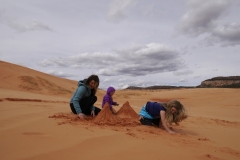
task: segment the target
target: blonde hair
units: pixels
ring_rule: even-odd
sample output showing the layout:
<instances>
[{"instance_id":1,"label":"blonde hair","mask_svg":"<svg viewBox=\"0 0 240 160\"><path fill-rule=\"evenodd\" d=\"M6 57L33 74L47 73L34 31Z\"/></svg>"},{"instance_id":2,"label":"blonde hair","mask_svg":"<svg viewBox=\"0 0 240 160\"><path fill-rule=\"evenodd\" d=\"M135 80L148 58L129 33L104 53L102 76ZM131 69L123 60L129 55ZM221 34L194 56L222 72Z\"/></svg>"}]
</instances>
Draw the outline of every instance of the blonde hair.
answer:
<instances>
[{"instance_id":1,"label":"blonde hair","mask_svg":"<svg viewBox=\"0 0 240 160\"><path fill-rule=\"evenodd\" d=\"M166 110L166 114L165 118L167 122L171 125L171 123L179 124L177 123L180 122L188 117L187 111L185 107L178 101L177 100L173 100L166 103L162 103L160 102ZM171 109L172 107L176 108L177 112L173 114L171 113Z\"/></svg>"}]
</instances>

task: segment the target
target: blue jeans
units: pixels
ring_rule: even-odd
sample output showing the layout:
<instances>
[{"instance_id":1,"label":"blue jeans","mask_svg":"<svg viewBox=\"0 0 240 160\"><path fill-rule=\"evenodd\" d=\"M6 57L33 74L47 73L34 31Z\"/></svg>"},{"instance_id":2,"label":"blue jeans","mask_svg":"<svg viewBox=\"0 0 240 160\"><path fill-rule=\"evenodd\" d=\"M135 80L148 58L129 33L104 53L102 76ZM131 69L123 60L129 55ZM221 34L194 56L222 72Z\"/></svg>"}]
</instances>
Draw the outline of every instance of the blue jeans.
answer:
<instances>
[{"instance_id":1,"label":"blue jeans","mask_svg":"<svg viewBox=\"0 0 240 160\"><path fill-rule=\"evenodd\" d=\"M155 119L141 118L140 121L142 125L154 126L153 125L159 126L160 118Z\"/></svg>"}]
</instances>

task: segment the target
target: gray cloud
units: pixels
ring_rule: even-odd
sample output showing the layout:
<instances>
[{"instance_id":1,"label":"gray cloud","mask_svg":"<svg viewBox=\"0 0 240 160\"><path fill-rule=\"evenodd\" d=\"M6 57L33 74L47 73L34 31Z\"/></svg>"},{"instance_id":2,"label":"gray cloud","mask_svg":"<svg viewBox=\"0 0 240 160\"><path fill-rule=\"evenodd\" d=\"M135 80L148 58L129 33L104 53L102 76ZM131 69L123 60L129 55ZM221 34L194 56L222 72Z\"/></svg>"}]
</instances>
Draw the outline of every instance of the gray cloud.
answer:
<instances>
[{"instance_id":1,"label":"gray cloud","mask_svg":"<svg viewBox=\"0 0 240 160\"><path fill-rule=\"evenodd\" d=\"M25 24L12 20L7 20L6 23L8 26L17 31L20 32L35 31L39 30L52 31L52 29L46 25L42 23L37 21L33 21L25 23Z\"/></svg>"},{"instance_id":2,"label":"gray cloud","mask_svg":"<svg viewBox=\"0 0 240 160\"><path fill-rule=\"evenodd\" d=\"M136 0L115 0L115 2L114 0L110 6L109 13L108 12L108 17L111 22L119 22L123 20L127 17L126 14L127 10L133 5L135 4Z\"/></svg>"},{"instance_id":3,"label":"gray cloud","mask_svg":"<svg viewBox=\"0 0 240 160\"><path fill-rule=\"evenodd\" d=\"M97 74L107 76L126 75L135 76L139 76L148 74L157 73L176 71L180 69L184 68L184 63L181 58L178 51L175 50L168 46L161 44L155 43L151 43L144 46L140 46L136 47L136 46L128 48L115 50L115 53L99 52L78 54L67 58L57 58L44 60L38 64L44 67L49 66L58 66L63 67L61 66L98 69Z\"/></svg>"},{"instance_id":4,"label":"gray cloud","mask_svg":"<svg viewBox=\"0 0 240 160\"><path fill-rule=\"evenodd\" d=\"M212 35L210 35L204 39L203 43L207 45L210 45L219 44L223 46L231 46L240 45L240 24L234 23L232 24L231 24L215 28L211 34Z\"/></svg>"},{"instance_id":5,"label":"gray cloud","mask_svg":"<svg viewBox=\"0 0 240 160\"><path fill-rule=\"evenodd\" d=\"M189 10L188 11L182 18L180 22L177 27L179 33L192 37L194 37L198 36L202 34L205 34L205 38L201 39L201 44L207 45L208 46L212 46L216 44L220 44L222 46L232 46L239 45L240 43L240 25L239 23L235 23L222 25L220 23L220 19L222 15L223 15L230 5L232 1L230 0L206 1L208 0L194 0L196 1L189 0L188 3ZM234 5L233 2L232 5Z\"/></svg>"},{"instance_id":6,"label":"gray cloud","mask_svg":"<svg viewBox=\"0 0 240 160\"><path fill-rule=\"evenodd\" d=\"M182 18L178 26L178 30L182 33L186 35L193 36L197 36L201 34L211 32L212 28L216 27L217 20L222 14L230 4L230 0L216 0L212 1L204 0L189 0L188 2L188 6L189 10Z\"/></svg>"},{"instance_id":7,"label":"gray cloud","mask_svg":"<svg viewBox=\"0 0 240 160\"><path fill-rule=\"evenodd\" d=\"M5 11L3 8L0 8L0 19L1 19Z\"/></svg>"},{"instance_id":8,"label":"gray cloud","mask_svg":"<svg viewBox=\"0 0 240 160\"><path fill-rule=\"evenodd\" d=\"M193 74L193 71L191 70L181 70L179 71L174 72L172 73L176 76L180 76L185 75Z\"/></svg>"},{"instance_id":9,"label":"gray cloud","mask_svg":"<svg viewBox=\"0 0 240 160\"><path fill-rule=\"evenodd\" d=\"M200 78L202 76L199 75L197 75L192 78Z\"/></svg>"},{"instance_id":10,"label":"gray cloud","mask_svg":"<svg viewBox=\"0 0 240 160\"><path fill-rule=\"evenodd\" d=\"M19 32L36 31L38 30L53 31L50 27L43 23L38 21L34 20L27 22L19 21L15 18L10 17L5 14L5 9L0 9L0 20L1 20L0 22L5 25Z\"/></svg>"},{"instance_id":11,"label":"gray cloud","mask_svg":"<svg viewBox=\"0 0 240 160\"><path fill-rule=\"evenodd\" d=\"M66 1L59 3L44 0L40 1L24 1L4 0L0 9L0 42L1 46L0 51L0 59L6 61L27 66L40 71L44 72L48 70L61 71L64 73L51 72L52 74L59 75L66 73L74 74L70 79L78 80L86 77L90 74L95 74L100 73L101 83L101 87L107 87L110 85L122 87L130 85L152 85L159 84L176 85L187 84L191 85L198 84L207 77L234 75L238 74L239 63L237 58L239 54L239 26L240 22L238 16L240 12L239 7L239 0L198 0L170 1L160 0L147 1L125 0L103 1L79 1L75 0L70 3ZM173 36L175 27L179 21L178 30L181 36L177 37ZM167 46L159 44L148 44L150 42L156 42L165 43L175 47L177 50ZM136 45L122 49L123 46L129 46L132 44L146 44L148 45ZM188 83L180 82L177 81L182 78L186 78ZM194 74L187 72L188 68L192 70ZM140 79L145 82L135 82L136 79ZM205 42L199 47L201 40ZM58 34L52 34L52 29ZM202 78L195 78L196 74ZM218 71L213 71L214 68L218 68ZM113 24L108 22L116 23L122 22L118 24ZM146 80L152 80L148 84ZM206 45L213 45L207 48ZM67 9L67 13L62 11ZM25 34L15 34L20 32ZM222 62L224 58L224 67ZM185 7L187 2L188 8ZM37 65L38 61L42 61Z\"/></svg>"}]
</instances>

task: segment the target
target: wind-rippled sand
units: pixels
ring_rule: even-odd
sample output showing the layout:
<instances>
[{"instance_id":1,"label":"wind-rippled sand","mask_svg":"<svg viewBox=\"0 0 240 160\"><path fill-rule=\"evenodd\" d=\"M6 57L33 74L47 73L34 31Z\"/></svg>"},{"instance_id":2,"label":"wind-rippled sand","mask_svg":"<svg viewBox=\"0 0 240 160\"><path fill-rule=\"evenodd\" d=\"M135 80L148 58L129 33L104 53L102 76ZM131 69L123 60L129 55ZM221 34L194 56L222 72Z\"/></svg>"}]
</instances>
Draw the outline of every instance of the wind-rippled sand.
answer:
<instances>
[{"instance_id":1,"label":"wind-rippled sand","mask_svg":"<svg viewBox=\"0 0 240 160\"><path fill-rule=\"evenodd\" d=\"M236 160L240 159L240 89L202 89L198 88L192 89L164 90L117 90L113 98L121 105L114 107L117 113L114 116L107 107L95 118L90 117L86 120L80 120L76 115L72 114L69 105L69 101L77 85L76 81L67 80L55 77L23 67L0 61L0 148L0 157L5 160L28 159L42 160L43 159L56 159L60 160L71 159L134 159L138 160L145 159L191 159ZM189 118L180 123L180 126L172 125L173 129L178 133L171 135L162 129L140 125L138 118L138 114L142 106L148 101L168 101L173 99L178 99L188 110ZM95 105L100 108L102 98L105 93L104 89L97 92L98 100Z\"/></svg>"}]
</instances>

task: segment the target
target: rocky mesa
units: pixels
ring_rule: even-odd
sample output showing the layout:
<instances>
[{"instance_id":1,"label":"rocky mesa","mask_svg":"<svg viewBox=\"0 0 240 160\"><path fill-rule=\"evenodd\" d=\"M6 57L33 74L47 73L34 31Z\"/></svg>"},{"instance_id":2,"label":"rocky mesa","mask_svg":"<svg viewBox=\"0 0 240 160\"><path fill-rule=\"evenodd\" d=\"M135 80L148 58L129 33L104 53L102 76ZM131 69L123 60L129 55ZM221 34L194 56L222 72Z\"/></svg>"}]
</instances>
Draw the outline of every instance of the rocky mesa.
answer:
<instances>
[{"instance_id":1,"label":"rocky mesa","mask_svg":"<svg viewBox=\"0 0 240 160\"><path fill-rule=\"evenodd\" d=\"M155 86L141 87L131 86L125 89L136 90L147 89L151 90L158 89L174 89L191 88L240 88L240 76L230 76L226 77L221 76L217 77L216 77L202 81L200 85L196 86Z\"/></svg>"},{"instance_id":2,"label":"rocky mesa","mask_svg":"<svg viewBox=\"0 0 240 160\"><path fill-rule=\"evenodd\" d=\"M230 76L228 77L216 77L202 81L200 85L196 87L201 88L240 88L240 76Z\"/></svg>"}]
</instances>

